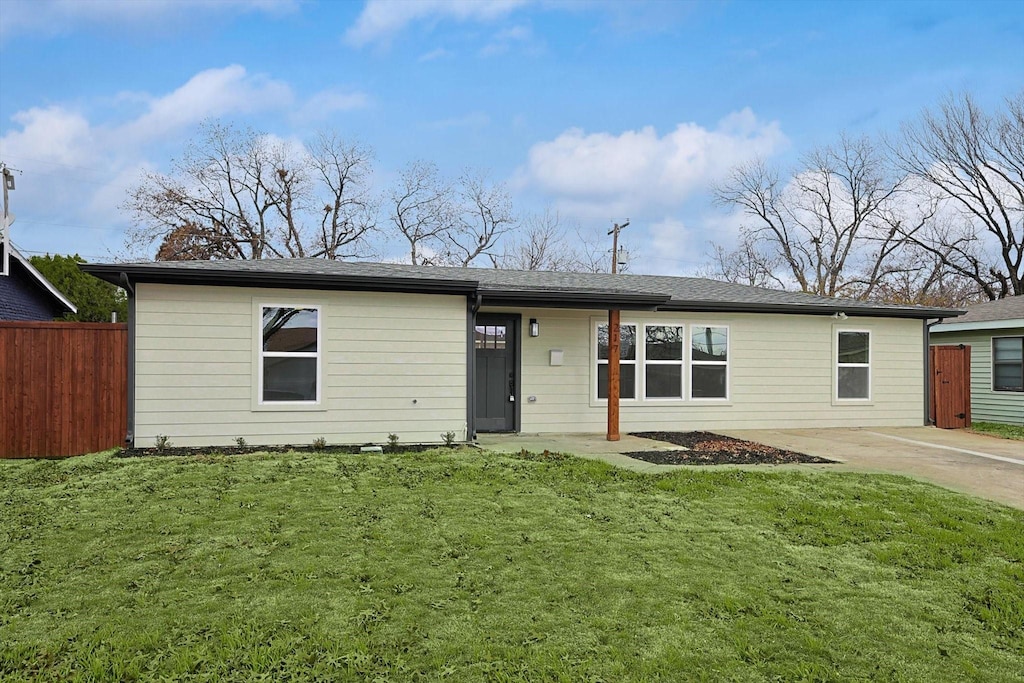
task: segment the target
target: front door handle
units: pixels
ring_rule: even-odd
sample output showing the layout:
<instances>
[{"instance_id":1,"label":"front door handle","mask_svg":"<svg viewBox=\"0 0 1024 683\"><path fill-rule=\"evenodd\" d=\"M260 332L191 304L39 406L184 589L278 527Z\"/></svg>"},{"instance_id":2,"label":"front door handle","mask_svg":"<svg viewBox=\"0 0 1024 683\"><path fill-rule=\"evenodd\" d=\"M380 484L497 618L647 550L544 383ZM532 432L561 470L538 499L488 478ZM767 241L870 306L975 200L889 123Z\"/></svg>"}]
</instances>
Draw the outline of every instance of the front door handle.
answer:
<instances>
[{"instance_id":1,"label":"front door handle","mask_svg":"<svg viewBox=\"0 0 1024 683\"><path fill-rule=\"evenodd\" d=\"M509 402L515 402L515 377L514 371L509 373Z\"/></svg>"}]
</instances>

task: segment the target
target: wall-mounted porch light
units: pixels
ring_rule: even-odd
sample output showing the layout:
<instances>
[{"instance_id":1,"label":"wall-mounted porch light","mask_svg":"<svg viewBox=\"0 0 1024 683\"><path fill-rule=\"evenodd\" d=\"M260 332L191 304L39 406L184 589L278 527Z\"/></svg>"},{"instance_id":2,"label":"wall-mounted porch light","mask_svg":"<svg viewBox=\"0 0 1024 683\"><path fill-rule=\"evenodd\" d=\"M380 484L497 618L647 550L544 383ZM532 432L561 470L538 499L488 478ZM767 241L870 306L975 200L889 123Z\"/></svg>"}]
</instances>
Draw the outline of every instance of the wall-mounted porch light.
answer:
<instances>
[{"instance_id":1,"label":"wall-mounted porch light","mask_svg":"<svg viewBox=\"0 0 1024 683\"><path fill-rule=\"evenodd\" d=\"M529 322L529 337L539 337L539 323L536 318L531 318Z\"/></svg>"}]
</instances>

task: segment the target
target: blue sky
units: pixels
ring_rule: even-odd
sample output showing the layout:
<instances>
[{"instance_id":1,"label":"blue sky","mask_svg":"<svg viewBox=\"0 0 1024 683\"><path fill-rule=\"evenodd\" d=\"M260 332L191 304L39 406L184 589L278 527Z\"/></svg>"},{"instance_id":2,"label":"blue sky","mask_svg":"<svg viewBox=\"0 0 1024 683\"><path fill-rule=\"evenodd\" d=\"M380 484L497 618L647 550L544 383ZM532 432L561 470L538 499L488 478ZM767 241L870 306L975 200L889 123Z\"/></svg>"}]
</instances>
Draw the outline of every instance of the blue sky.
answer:
<instances>
[{"instance_id":1,"label":"blue sky","mask_svg":"<svg viewBox=\"0 0 1024 683\"><path fill-rule=\"evenodd\" d=\"M91 260L108 260L121 249L128 216L118 208L143 169L164 170L205 118L219 118L299 141L326 127L375 149L375 184L384 188L403 165L417 159L431 160L451 176L469 167L489 169L492 178L507 183L521 212L551 207L596 235L628 216L634 272L689 273L704 261L708 240L732 241L740 221L710 201L708 189L735 165L759 156L787 166L813 146L832 142L842 133L886 134L951 92L968 91L989 109L1024 86L1024 2L613 2L501 0L487 3L456 0L333 2L286 0L2 0L0 4L0 159L19 171L12 200L14 242L27 252L79 253ZM380 242L380 256L400 256L400 246Z\"/></svg>"}]
</instances>

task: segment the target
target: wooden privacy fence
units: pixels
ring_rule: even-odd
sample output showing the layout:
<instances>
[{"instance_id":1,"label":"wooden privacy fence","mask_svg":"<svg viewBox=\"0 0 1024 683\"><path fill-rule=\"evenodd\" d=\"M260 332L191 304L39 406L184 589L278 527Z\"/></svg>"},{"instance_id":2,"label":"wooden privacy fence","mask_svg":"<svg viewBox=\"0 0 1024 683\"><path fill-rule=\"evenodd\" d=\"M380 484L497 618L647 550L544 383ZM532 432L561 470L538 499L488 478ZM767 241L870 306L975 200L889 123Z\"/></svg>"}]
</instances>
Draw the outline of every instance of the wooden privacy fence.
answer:
<instances>
[{"instance_id":1,"label":"wooden privacy fence","mask_svg":"<svg viewBox=\"0 0 1024 683\"><path fill-rule=\"evenodd\" d=\"M0 458L71 456L123 445L127 427L127 325L101 323L19 322L0 322Z\"/></svg>"}]
</instances>

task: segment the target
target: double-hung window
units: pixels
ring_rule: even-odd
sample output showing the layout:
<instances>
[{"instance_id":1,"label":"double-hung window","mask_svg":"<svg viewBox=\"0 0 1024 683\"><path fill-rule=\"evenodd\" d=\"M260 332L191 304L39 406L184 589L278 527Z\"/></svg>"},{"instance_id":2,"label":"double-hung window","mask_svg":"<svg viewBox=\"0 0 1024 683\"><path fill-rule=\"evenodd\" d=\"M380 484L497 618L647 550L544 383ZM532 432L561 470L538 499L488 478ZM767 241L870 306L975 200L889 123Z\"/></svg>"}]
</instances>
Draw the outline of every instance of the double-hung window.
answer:
<instances>
[{"instance_id":1,"label":"double-hung window","mask_svg":"<svg viewBox=\"0 0 1024 683\"><path fill-rule=\"evenodd\" d=\"M318 306L298 307L279 305L261 305L262 335L259 356L259 395L261 404L315 404L320 401L321 391L320 383L321 347L321 312Z\"/></svg>"},{"instance_id":2,"label":"double-hung window","mask_svg":"<svg viewBox=\"0 0 1024 683\"><path fill-rule=\"evenodd\" d=\"M690 397L694 399L728 399L728 349L729 335L728 328L723 326L691 325L691 360Z\"/></svg>"},{"instance_id":3,"label":"double-hung window","mask_svg":"<svg viewBox=\"0 0 1024 683\"><path fill-rule=\"evenodd\" d=\"M620 324L620 399L635 399L637 395L636 388L637 375L636 371L637 359L637 324ZM604 400L608 398L609 327L606 323L597 325L597 399Z\"/></svg>"},{"instance_id":4,"label":"double-hung window","mask_svg":"<svg viewBox=\"0 0 1024 683\"><path fill-rule=\"evenodd\" d=\"M992 385L994 391L1018 392L1024 392L1024 337L995 337L992 341Z\"/></svg>"},{"instance_id":5,"label":"double-hung window","mask_svg":"<svg viewBox=\"0 0 1024 683\"><path fill-rule=\"evenodd\" d=\"M645 325L644 394L646 399L683 399L683 389L684 346L685 330L683 325Z\"/></svg>"},{"instance_id":6,"label":"double-hung window","mask_svg":"<svg viewBox=\"0 0 1024 683\"><path fill-rule=\"evenodd\" d=\"M849 399L860 400L870 399L870 381L871 369L870 332L857 330L839 330L837 336L836 398L845 400Z\"/></svg>"}]
</instances>

